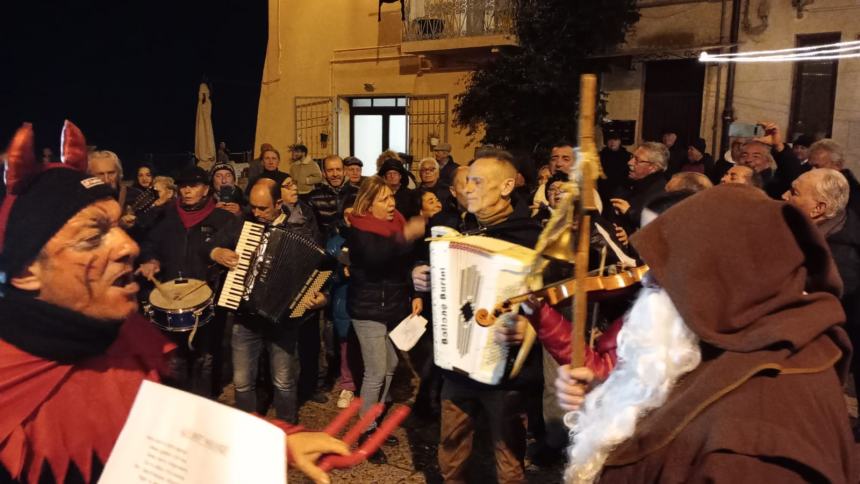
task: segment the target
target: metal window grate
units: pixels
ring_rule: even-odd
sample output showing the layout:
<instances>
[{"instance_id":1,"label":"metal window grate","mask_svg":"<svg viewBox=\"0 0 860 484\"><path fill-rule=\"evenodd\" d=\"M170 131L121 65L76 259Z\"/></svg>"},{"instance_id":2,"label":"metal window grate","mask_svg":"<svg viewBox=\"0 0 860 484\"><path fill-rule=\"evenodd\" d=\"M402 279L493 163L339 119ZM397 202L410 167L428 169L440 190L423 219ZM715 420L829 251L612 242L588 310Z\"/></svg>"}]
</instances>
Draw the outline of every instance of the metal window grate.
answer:
<instances>
[{"instance_id":1,"label":"metal window grate","mask_svg":"<svg viewBox=\"0 0 860 484\"><path fill-rule=\"evenodd\" d=\"M296 142L307 146L309 155L315 159L320 159L335 151L332 147L335 142L333 134L333 100L329 97L295 97L295 124Z\"/></svg>"},{"instance_id":2,"label":"metal window grate","mask_svg":"<svg viewBox=\"0 0 860 484\"><path fill-rule=\"evenodd\" d=\"M409 151L416 161L432 155L431 138L439 142L449 142L448 135L448 95L412 96L408 98L407 112L409 123Z\"/></svg>"},{"instance_id":3,"label":"metal window grate","mask_svg":"<svg viewBox=\"0 0 860 484\"><path fill-rule=\"evenodd\" d=\"M516 4L514 0L403 0L407 19L404 22L403 41L415 41L448 38L470 37L490 35L510 35L514 33L514 24L516 12Z\"/></svg>"}]
</instances>

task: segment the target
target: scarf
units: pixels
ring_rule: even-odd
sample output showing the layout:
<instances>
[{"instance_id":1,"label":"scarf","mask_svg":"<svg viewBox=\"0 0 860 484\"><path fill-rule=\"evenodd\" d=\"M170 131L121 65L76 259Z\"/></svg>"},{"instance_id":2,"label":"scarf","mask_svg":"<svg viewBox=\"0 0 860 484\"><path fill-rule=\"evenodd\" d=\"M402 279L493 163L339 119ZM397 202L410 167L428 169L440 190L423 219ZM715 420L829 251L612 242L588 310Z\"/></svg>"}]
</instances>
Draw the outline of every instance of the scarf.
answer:
<instances>
[{"instance_id":1,"label":"scarf","mask_svg":"<svg viewBox=\"0 0 860 484\"><path fill-rule=\"evenodd\" d=\"M514 210L513 205L509 203L501 210L484 218L476 213L476 217L480 225L485 227L494 225L501 222L505 220L512 214Z\"/></svg>"},{"instance_id":2,"label":"scarf","mask_svg":"<svg viewBox=\"0 0 860 484\"><path fill-rule=\"evenodd\" d=\"M103 353L117 339L122 321L106 321L93 319L72 311L38 300L24 292L11 288L0 302L0 338L26 352L39 357L64 362L71 362Z\"/></svg>"},{"instance_id":3,"label":"scarf","mask_svg":"<svg viewBox=\"0 0 860 484\"><path fill-rule=\"evenodd\" d=\"M364 232L368 232L388 238L392 236L402 238L403 230L406 221L400 212L395 210L393 219L389 221L377 218L369 214L363 215L350 214L349 219L351 225L356 229Z\"/></svg>"},{"instance_id":4,"label":"scarf","mask_svg":"<svg viewBox=\"0 0 860 484\"><path fill-rule=\"evenodd\" d=\"M177 198L176 204L177 212L186 230L191 228L197 225L207 218L216 208L216 203L214 199L210 197L202 205L198 204L197 206L190 209L183 207Z\"/></svg>"}]
</instances>

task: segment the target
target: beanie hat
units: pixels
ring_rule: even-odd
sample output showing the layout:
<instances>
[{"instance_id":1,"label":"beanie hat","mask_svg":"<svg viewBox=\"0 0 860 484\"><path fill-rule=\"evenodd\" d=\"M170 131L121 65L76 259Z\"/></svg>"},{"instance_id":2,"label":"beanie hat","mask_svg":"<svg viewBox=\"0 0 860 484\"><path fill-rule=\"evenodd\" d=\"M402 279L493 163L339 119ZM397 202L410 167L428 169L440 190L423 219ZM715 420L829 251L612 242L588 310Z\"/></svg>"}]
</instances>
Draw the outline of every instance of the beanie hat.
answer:
<instances>
[{"instance_id":1,"label":"beanie hat","mask_svg":"<svg viewBox=\"0 0 860 484\"><path fill-rule=\"evenodd\" d=\"M100 179L86 174L87 160L86 142L78 127L66 120L63 130L62 139L62 163L42 164L36 161L33 150L33 130L29 123L24 124L16 133L9 146L6 167L7 194L0 208L0 282L7 282L35 259L48 241L73 217L84 208L98 201L113 198L114 190Z\"/></svg>"},{"instance_id":2,"label":"beanie hat","mask_svg":"<svg viewBox=\"0 0 860 484\"><path fill-rule=\"evenodd\" d=\"M226 170L230 172L235 180L236 176L235 170L232 164L228 163L217 163L210 169L209 176L211 180L217 171Z\"/></svg>"},{"instance_id":3,"label":"beanie hat","mask_svg":"<svg viewBox=\"0 0 860 484\"><path fill-rule=\"evenodd\" d=\"M689 146L693 147L694 148L701 153L704 154L706 149L706 143L704 139L702 138L696 138L695 140L691 142Z\"/></svg>"},{"instance_id":4,"label":"beanie hat","mask_svg":"<svg viewBox=\"0 0 860 484\"><path fill-rule=\"evenodd\" d=\"M808 148L814 143L814 139L810 136L804 134L797 137L793 144L796 146L798 145L803 146Z\"/></svg>"}]
</instances>

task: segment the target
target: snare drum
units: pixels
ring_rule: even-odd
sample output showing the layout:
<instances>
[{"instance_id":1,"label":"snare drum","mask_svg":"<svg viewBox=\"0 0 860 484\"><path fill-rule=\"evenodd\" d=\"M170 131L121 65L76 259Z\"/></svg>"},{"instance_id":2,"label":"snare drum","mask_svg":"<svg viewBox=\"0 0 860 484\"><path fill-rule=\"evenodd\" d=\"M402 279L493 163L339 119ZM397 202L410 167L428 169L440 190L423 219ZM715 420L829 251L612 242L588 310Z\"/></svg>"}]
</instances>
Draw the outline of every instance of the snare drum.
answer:
<instances>
[{"instance_id":1,"label":"snare drum","mask_svg":"<svg viewBox=\"0 0 860 484\"><path fill-rule=\"evenodd\" d=\"M167 331L176 332L187 332L207 324L212 318L214 313L213 304L213 292L204 281L193 279L175 279L161 284L161 289L153 289L149 296L149 303L144 310L146 316L157 326Z\"/></svg>"}]
</instances>

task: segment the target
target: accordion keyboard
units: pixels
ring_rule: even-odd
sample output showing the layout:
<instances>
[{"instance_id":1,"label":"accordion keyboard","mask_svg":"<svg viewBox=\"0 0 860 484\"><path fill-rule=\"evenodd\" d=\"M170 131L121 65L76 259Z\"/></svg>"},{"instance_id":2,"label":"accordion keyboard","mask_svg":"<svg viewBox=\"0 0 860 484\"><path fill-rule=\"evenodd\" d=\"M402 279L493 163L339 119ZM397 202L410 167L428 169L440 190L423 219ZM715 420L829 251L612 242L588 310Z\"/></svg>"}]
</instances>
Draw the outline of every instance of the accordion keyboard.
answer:
<instances>
[{"instance_id":1,"label":"accordion keyboard","mask_svg":"<svg viewBox=\"0 0 860 484\"><path fill-rule=\"evenodd\" d=\"M228 272L221 292L216 306L237 310L245 294L245 282L254 254L261 242L265 229L264 225L252 222L246 221L243 226L239 240L237 244L236 251L239 256L239 264Z\"/></svg>"}]
</instances>

